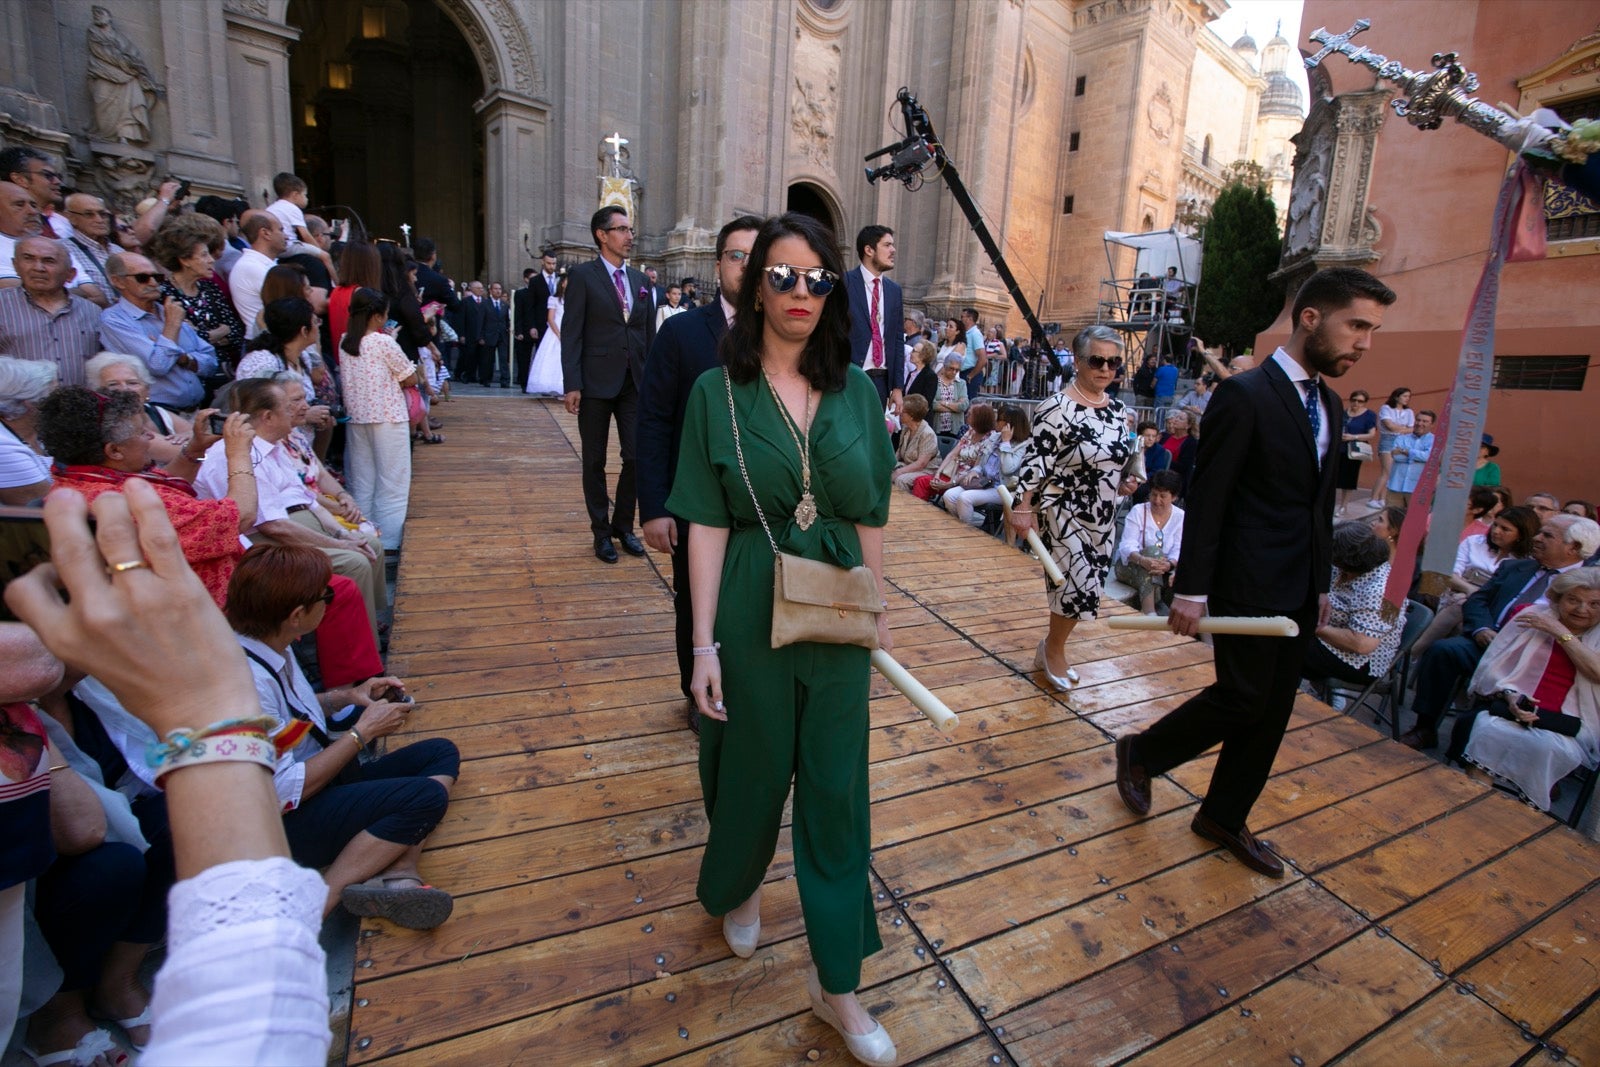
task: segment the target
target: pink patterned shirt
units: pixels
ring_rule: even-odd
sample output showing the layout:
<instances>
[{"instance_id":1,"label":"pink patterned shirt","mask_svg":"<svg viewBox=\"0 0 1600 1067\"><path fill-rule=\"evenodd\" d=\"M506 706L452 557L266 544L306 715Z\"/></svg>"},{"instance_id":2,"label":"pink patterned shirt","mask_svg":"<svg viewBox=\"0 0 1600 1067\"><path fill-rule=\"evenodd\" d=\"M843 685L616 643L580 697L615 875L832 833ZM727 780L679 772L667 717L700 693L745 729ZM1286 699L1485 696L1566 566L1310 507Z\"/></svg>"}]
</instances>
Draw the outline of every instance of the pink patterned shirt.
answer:
<instances>
[{"instance_id":1,"label":"pink patterned shirt","mask_svg":"<svg viewBox=\"0 0 1600 1067\"><path fill-rule=\"evenodd\" d=\"M352 423L405 423L409 421L402 387L397 383L415 371L416 367L410 362L397 342L386 333L380 331L365 335L360 342L358 357L352 358L347 354L339 365L344 405Z\"/></svg>"}]
</instances>

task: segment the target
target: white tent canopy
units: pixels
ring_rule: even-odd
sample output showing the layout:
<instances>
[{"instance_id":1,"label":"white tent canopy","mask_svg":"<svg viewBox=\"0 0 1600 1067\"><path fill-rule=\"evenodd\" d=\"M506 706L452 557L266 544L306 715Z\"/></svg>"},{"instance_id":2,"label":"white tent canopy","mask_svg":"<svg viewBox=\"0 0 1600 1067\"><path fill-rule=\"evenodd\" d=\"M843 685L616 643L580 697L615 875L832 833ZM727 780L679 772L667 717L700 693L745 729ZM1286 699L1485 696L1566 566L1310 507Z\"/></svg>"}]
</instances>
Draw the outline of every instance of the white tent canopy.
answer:
<instances>
[{"instance_id":1,"label":"white tent canopy","mask_svg":"<svg viewBox=\"0 0 1600 1067\"><path fill-rule=\"evenodd\" d=\"M1198 284L1201 275L1202 245L1198 240L1183 234L1174 227L1169 229L1142 233L1106 231L1104 235L1108 260L1114 277L1119 277L1114 259L1114 251L1117 246L1135 249L1136 261L1131 277L1146 272L1157 278L1163 277L1169 267L1178 267L1178 278L1190 285Z\"/></svg>"}]
</instances>

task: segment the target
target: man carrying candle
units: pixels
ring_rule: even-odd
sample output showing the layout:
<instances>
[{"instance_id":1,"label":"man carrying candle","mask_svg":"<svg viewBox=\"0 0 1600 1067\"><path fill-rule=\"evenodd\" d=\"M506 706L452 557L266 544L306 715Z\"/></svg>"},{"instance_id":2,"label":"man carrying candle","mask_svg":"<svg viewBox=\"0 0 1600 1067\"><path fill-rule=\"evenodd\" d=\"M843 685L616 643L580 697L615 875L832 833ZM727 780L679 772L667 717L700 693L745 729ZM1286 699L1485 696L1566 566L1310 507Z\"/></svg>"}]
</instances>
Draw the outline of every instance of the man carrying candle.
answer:
<instances>
[{"instance_id":1,"label":"man carrying candle","mask_svg":"<svg viewBox=\"0 0 1600 1067\"><path fill-rule=\"evenodd\" d=\"M1268 777L1291 712L1308 642L1327 616L1340 400L1321 377L1339 378L1363 357L1396 294L1371 275L1355 268L1334 268L1315 273L1295 295L1290 342L1259 367L1222 381L1207 406L1186 516L1184 555L1176 572L1169 628L1191 637L1203 615L1258 616L1283 614L1299 624L1296 637L1215 636L1216 682L1140 733L1124 736L1116 742L1118 792L1127 807L1141 817L1150 811L1151 780L1222 743L1210 787L1190 827L1259 873L1282 878L1282 861L1247 829L1245 822Z\"/></svg>"}]
</instances>

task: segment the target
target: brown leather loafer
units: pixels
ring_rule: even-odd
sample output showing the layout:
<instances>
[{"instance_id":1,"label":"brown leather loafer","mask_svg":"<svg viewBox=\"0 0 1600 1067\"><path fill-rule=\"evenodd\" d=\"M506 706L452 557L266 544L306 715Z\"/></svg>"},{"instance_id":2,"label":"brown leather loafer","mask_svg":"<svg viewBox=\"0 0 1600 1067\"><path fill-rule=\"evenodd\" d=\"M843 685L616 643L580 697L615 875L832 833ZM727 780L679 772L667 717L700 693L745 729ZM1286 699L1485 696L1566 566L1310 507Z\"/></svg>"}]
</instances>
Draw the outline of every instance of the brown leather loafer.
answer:
<instances>
[{"instance_id":1,"label":"brown leather loafer","mask_svg":"<svg viewBox=\"0 0 1600 1067\"><path fill-rule=\"evenodd\" d=\"M1116 784L1118 793L1125 806L1133 813L1141 817L1148 814L1151 806L1151 780L1143 765L1133 762L1131 756L1131 746L1134 734L1118 738L1115 745L1116 761Z\"/></svg>"},{"instance_id":2,"label":"brown leather loafer","mask_svg":"<svg viewBox=\"0 0 1600 1067\"><path fill-rule=\"evenodd\" d=\"M1285 866L1269 847L1257 840L1247 828L1242 828L1236 833L1227 831L1203 813L1197 812L1190 826L1194 833L1223 847L1243 864L1259 873L1275 878L1284 878Z\"/></svg>"},{"instance_id":3,"label":"brown leather loafer","mask_svg":"<svg viewBox=\"0 0 1600 1067\"><path fill-rule=\"evenodd\" d=\"M1412 728L1400 736L1399 742L1407 747L1420 751L1435 748L1438 743L1437 731L1420 728Z\"/></svg>"}]
</instances>

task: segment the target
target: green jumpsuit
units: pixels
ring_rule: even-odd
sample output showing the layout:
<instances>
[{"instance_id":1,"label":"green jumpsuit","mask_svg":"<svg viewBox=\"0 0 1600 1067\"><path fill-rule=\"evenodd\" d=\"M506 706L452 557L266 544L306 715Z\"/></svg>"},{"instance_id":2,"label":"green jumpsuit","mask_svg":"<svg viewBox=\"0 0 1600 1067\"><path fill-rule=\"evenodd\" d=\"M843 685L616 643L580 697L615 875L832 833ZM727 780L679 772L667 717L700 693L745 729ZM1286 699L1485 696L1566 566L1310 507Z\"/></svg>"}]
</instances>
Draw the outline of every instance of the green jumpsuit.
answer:
<instances>
[{"instance_id":1,"label":"green jumpsuit","mask_svg":"<svg viewBox=\"0 0 1600 1067\"><path fill-rule=\"evenodd\" d=\"M774 557L742 478L735 452L723 372L701 374L688 402L679 460L667 509L692 523L730 529L715 622L728 722L702 720L698 766L711 829L697 888L698 898L713 916L728 913L756 892L772 859L791 779L796 783L791 832L798 889L812 954L823 990L843 995L859 986L861 960L881 948L869 885L868 707L869 652L858 646L810 643L770 648ZM821 516L804 532L792 520L802 490L800 453L763 378L733 386L746 468L778 545L785 551L847 567L863 562L855 523L881 527L887 522L894 458L875 385L859 368L850 366L843 391L821 394L810 433L813 493Z\"/></svg>"}]
</instances>

